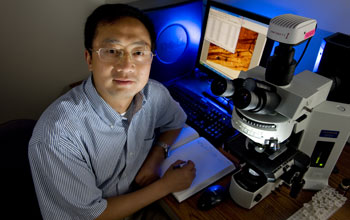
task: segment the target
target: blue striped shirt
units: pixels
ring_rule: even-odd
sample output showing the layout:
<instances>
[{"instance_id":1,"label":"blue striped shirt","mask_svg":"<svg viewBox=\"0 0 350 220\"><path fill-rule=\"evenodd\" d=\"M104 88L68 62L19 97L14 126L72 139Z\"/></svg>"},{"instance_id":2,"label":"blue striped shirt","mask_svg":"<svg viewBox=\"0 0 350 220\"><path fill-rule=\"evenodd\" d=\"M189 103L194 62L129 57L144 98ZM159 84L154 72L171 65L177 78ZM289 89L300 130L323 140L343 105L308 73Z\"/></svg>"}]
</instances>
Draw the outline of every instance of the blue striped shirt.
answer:
<instances>
[{"instance_id":1,"label":"blue striped shirt","mask_svg":"<svg viewBox=\"0 0 350 220\"><path fill-rule=\"evenodd\" d=\"M167 89L158 82L150 79L144 89L134 97L131 115L133 120L129 121L110 107L98 94L94 87L91 75L86 81L59 98L47 108L38 121L29 144L29 158L36 191L43 218L52 220L57 219L93 219L97 217L103 212L107 205L105 198L127 193L132 182L152 146L155 136L155 129L159 128L160 132L180 128L185 124L186 116L179 104L172 99Z\"/></svg>"}]
</instances>

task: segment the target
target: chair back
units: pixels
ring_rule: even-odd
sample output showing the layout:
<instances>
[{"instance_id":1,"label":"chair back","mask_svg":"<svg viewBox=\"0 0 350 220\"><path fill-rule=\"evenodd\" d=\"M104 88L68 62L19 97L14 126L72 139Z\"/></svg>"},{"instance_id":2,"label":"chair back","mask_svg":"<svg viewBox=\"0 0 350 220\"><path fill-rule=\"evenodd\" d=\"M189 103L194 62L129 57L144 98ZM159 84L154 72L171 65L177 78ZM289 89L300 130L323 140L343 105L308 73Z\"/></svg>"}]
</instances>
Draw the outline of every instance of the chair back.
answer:
<instances>
[{"instance_id":1,"label":"chair back","mask_svg":"<svg viewBox=\"0 0 350 220\"><path fill-rule=\"evenodd\" d=\"M2 196L5 207L1 206L5 212L2 216L7 216L11 219L23 219L21 218L37 220L42 219L36 196L29 163L28 156L28 144L31 137L33 129L36 123L36 120L22 119L8 121L8 122L0 124L0 146L2 157L1 162L2 178Z\"/></svg>"}]
</instances>

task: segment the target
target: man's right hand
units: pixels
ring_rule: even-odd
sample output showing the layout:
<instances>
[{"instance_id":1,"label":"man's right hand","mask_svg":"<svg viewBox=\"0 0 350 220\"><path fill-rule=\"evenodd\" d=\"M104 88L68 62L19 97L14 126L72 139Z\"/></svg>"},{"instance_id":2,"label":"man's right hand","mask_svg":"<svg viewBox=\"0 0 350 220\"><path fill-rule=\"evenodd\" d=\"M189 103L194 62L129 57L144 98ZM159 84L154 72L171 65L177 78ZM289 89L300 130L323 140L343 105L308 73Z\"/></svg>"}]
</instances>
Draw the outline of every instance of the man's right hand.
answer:
<instances>
[{"instance_id":1,"label":"man's right hand","mask_svg":"<svg viewBox=\"0 0 350 220\"><path fill-rule=\"evenodd\" d=\"M184 162L185 161L178 160L170 166L163 176L161 180L166 184L166 186L170 193L173 192L181 191L190 187L196 175L196 171L195 164L191 161L189 160L184 166L177 168L176 168L179 164L183 164Z\"/></svg>"}]
</instances>

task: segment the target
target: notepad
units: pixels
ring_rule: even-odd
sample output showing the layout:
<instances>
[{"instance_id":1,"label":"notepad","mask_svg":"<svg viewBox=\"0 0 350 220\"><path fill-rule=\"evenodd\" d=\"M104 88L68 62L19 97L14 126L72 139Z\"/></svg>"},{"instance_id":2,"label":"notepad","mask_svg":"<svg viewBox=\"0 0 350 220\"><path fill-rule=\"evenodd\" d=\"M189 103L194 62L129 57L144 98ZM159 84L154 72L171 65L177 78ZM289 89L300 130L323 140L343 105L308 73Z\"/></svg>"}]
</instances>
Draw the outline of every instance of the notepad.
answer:
<instances>
[{"instance_id":1,"label":"notepad","mask_svg":"<svg viewBox=\"0 0 350 220\"><path fill-rule=\"evenodd\" d=\"M178 160L188 161L189 160L193 161L196 167L196 176L189 188L182 191L172 193L178 202L182 202L202 189L213 183L236 169L235 165L229 160L207 140L203 137L199 137L198 133L191 127L185 127L181 132L178 138L174 144L170 149L168 158L161 164L161 175L162 177L171 164Z\"/></svg>"}]
</instances>

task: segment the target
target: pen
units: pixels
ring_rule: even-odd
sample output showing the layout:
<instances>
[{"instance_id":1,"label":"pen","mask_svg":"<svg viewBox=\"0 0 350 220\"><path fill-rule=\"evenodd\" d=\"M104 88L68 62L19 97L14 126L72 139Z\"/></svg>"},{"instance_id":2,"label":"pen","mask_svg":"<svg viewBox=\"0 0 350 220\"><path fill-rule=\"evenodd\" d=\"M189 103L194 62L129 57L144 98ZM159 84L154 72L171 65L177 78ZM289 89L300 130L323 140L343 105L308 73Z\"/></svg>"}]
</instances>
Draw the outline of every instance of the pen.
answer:
<instances>
[{"instance_id":1,"label":"pen","mask_svg":"<svg viewBox=\"0 0 350 220\"><path fill-rule=\"evenodd\" d=\"M174 166L173 169L176 169L181 168L187 164L187 162L183 162L179 164Z\"/></svg>"}]
</instances>

